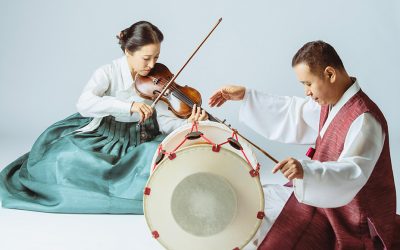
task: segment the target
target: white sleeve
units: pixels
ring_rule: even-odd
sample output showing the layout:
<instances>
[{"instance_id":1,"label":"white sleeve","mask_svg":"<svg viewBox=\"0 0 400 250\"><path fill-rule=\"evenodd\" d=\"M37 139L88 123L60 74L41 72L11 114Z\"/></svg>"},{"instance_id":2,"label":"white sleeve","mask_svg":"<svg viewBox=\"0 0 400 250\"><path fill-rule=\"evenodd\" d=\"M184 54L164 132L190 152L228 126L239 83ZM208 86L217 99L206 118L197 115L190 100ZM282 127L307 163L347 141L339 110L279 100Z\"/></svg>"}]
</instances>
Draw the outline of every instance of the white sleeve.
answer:
<instances>
[{"instance_id":1,"label":"white sleeve","mask_svg":"<svg viewBox=\"0 0 400 250\"><path fill-rule=\"evenodd\" d=\"M78 111L82 116L89 117L104 117L110 115L117 117L126 117L130 116L131 103L117 99L116 97L104 95L109 88L111 83L110 75L111 73L111 68L109 64L100 68L94 72L94 73L81 94L76 105Z\"/></svg>"},{"instance_id":2,"label":"white sleeve","mask_svg":"<svg viewBox=\"0 0 400 250\"><path fill-rule=\"evenodd\" d=\"M177 117L170 111L165 103L160 101L156 104L157 116L157 121L159 125L160 132L163 134L168 134L172 132L174 130L187 123L187 119L181 119Z\"/></svg>"},{"instance_id":3,"label":"white sleeve","mask_svg":"<svg viewBox=\"0 0 400 250\"><path fill-rule=\"evenodd\" d=\"M337 161L322 162L313 160L304 160L300 161L304 170L304 179L294 179L294 192L299 202L317 207L330 208L342 206L348 204L356 195L367 182L382 151L385 138L385 134L380 124L369 112L361 115L354 121L350 127L346 137L343 150Z\"/></svg>"},{"instance_id":4,"label":"white sleeve","mask_svg":"<svg viewBox=\"0 0 400 250\"><path fill-rule=\"evenodd\" d=\"M250 127L268 139L286 143L309 144L314 144L318 134L318 130L320 111L320 106L310 98L306 98L282 96L273 95L260 92L250 89L246 89L245 95L239 113L239 118L241 122L245 123Z\"/></svg>"}]
</instances>

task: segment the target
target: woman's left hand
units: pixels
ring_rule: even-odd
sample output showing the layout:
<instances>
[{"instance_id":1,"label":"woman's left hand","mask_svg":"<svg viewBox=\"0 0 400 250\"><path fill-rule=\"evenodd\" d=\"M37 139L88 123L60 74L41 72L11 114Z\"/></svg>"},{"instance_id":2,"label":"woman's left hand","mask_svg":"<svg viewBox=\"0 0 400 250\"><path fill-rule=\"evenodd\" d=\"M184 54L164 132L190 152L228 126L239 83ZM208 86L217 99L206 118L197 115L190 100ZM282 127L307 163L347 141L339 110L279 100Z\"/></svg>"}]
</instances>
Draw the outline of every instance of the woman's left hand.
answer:
<instances>
[{"instance_id":1,"label":"woman's left hand","mask_svg":"<svg viewBox=\"0 0 400 250\"><path fill-rule=\"evenodd\" d=\"M200 121L207 120L208 118L208 116L206 112L199 107L195 106L197 105L195 104L194 103L191 116L186 120L190 123L192 123L194 121Z\"/></svg>"}]
</instances>

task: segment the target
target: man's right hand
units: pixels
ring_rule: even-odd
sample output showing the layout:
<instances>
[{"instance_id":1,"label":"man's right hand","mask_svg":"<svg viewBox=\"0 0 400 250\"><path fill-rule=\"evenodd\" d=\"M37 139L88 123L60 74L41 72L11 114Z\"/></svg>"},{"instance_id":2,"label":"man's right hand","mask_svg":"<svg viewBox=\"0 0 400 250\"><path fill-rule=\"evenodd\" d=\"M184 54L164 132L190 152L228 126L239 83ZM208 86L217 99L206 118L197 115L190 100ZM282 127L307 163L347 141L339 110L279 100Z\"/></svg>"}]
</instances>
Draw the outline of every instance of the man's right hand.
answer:
<instances>
[{"instance_id":1,"label":"man's right hand","mask_svg":"<svg viewBox=\"0 0 400 250\"><path fill-rule=\"evenodd\" d=\"M209 99L209 105L212 107L216 106L219 107L228 100L242 100L244 97L245 92L246 88L242 86L232 85L226 85L215 91Z\"/></svg>"}]
</instances>

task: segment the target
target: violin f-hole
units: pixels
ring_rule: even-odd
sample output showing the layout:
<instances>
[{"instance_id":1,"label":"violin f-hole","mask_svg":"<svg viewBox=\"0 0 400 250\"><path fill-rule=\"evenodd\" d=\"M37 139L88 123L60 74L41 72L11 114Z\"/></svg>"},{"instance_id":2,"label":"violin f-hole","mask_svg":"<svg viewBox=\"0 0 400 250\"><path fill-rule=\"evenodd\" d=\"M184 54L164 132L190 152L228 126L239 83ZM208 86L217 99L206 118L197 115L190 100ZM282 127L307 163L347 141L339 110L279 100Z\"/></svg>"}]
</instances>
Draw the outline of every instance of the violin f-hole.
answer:
<instances>
[{"instance_id":1,"label":"violin f-hole","mask_svg":"<svg viewBox=\"0 0 400 250\"><path fill-rule=\"evenodd\" d=\"M158 90L154 90L153 93L153 94L157 96L162 93ZM166 92L162 95L165 97L168 97L169 93L170 92Z\"/></svg>"}]
</instances>

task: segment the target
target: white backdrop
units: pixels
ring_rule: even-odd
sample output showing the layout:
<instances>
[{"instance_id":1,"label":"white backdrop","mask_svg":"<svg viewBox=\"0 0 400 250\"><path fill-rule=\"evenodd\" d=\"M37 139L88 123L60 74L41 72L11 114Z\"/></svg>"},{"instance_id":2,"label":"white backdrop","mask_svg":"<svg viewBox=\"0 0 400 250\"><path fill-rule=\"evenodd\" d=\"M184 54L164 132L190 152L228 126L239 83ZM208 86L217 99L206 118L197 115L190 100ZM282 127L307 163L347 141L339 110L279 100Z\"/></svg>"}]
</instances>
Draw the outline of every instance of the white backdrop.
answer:
<instances>
[{"instance_id":1,"label":"white backdrop","mask_svg":"<svg viewBox=\"0 0 400 250\"><path fill-rule=\"evenodd\" d=\"M42 131L51 124L75 112L75 103L83 87L95 69L122 55L115 36L119 31L140 20L148 20L158 26L165 36L159 61L167 65L172 72L176 72L221 16L224 20L176 81L197 88L202 94L204 104L215 88L227 83L235 83L277 94L304 96L303 87L297 81L291 67L291 57L305 42L320 39L332 44L337 50L350 74L357 77L362 88L380 107L388 120L392 160L398 192L400 184L400 141L400 120L397 116L399 88L398 78L400 51L400 2L395 0L381 1L349 0L331 1L312 0L294 1L285 0L265 1L219 1L213 0L191 1L123 1L89 0L85 1L37 0L0 0L0 116L0 169L28 150ZM282 144L265 140L247 128L245 124L239 124L237 114L239 103L229 103L221 109L207 109L215 115L226 119L243 134L264 148L277 158L282 159L289 156L304 158L305 146ZM259 154L259 158L264 168L264 181L283 182L284 178L268 173L274 163Z\"/></svg>"}]
</instances>

